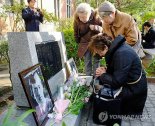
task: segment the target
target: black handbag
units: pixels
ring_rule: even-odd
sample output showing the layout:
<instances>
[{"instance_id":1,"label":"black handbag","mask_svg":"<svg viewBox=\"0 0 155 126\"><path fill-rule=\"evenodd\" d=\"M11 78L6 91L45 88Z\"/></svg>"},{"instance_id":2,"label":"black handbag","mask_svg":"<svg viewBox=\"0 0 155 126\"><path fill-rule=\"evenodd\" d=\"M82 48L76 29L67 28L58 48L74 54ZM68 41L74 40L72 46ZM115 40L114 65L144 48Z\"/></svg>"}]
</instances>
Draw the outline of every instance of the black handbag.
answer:
<instances>
[{"instance_id":1,"label":"black handbag","mask_svg":"<svg viewBox=\"0 0 155 126\"><path fill-rule=\"evenodd\" d=\"M111 126L112 126L116 123L120 125L121 125L121 117L119 117L121 104L121 98L120 100L117 96L120 94L121 90L121 89L114 90L108 85L105 86L101 89L100 89L98 93L94 91L96 90L94 89L93 100L93 119L94 123L102 125ZM94 88L94 86L92 87Z\"/></svg>"}]
</instances>

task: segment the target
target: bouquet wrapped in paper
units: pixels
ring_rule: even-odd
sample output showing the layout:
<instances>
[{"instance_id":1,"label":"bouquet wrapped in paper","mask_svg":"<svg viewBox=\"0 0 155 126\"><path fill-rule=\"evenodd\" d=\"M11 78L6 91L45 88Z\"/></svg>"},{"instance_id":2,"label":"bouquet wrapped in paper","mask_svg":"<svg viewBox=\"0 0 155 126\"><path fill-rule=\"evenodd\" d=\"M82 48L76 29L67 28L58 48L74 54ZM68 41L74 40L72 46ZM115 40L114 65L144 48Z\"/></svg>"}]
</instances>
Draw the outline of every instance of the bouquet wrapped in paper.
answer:
<instances>
[{"instance_id":1,"label":"bouquet wrapped in paper","mask_svg":"<svg viewBox=\"0 0 155 126\"><path fill-rule=\"evenodd\" d=\"M55 119L55 120L57 123L61 121L62 120L63 116L62 116L66 108L69 106L70 100L66 99L68 100L60 99L59 99L54 103L55 105L56 111L57 113Z\"/></svg>"}]
</instances>

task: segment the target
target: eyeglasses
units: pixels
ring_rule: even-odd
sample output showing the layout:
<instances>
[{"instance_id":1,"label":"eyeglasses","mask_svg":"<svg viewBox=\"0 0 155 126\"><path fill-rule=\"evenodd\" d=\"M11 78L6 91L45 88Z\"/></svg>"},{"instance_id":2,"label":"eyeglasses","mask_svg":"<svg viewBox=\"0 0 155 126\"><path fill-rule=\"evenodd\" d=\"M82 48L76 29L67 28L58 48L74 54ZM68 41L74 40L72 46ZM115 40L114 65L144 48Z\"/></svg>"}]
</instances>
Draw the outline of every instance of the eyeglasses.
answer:
<instances>
[{"instance_id":1,"label":"eyeglasses","mask_svg":"<svg viewBox=\"0 0 155 126\"><path fill-rule=\"evenodd\" d=\"M104 11L106 12L99 12L100 17L103 18L107 17L113 12L109 11Z\"/></svg>"}]
</instances>

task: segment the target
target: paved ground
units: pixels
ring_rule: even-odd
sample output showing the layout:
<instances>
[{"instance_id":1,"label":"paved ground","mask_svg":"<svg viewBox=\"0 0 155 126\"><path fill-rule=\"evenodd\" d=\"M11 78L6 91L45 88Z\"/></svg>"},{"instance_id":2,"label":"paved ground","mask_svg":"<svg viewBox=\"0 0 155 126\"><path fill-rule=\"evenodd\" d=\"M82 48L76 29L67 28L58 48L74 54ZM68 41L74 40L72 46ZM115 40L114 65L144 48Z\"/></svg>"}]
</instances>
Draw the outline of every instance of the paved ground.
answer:
<instances>
[{"instance_id":1,"label":"paved ground","mask_svg":"<svg viewBox=\"0 0 155 126\"><path fill-rule=\"evenodd\" d=\"M141 119L126 119L122 121L122 126L155 126L155 84L151 84L151 82L148 86L148 95L146 103L143 114L143 118ZM11 86L11 83L9 77L8 70L2 70L4 71L0 71L0 88L4 87L5 86ZM95 125L91 119L86 123L85 119L84 118L86 117L81 117L85 120L81 121L81 122L80 126L97 126L99 125ZM0 119L2 122L1 118L2 120L2 115L5 115L1 113L0 115ZM85 112L84 112L83 115L87 113ZM6 110L6 107L5 108Z\"/></svg>"},{"instance_id":2,"label":"paved ground","mask_svg":"<svg viewBox=\"0 0 155 126\"><path fill-rule=\"evenodd\" d=\"M131 118L131 120L127 119L129 120L123 120L122 122L122 126L155 126L155 84L149 84L148 87L148 95L147 99L143 113L143 118L141 119L132 120Z\"/></svg>"},{"instance_id":3,"label":"paved ground","mask_svg":"<svg viewBox=\"0 0 155 126\"><path fill-rule=\"evenodd\" d=\"M155 126L155 84L151 84L151 82L148 86L148 95L147 99L143 113L143 114L141 119L137 118L138 119L131 119L127 117L127 118L122 120L122 126ZM88 111L92 111L90 110L86 107L86 108L87 109L83 110L82 115L81 119L82 118L80 125L81 126L100 126L95 124L94 125L92 118L92 112L91 112L89 117L87 116ZM89 121L86 121L87 120Z\"/></svg>"},{"instance_id":4,"label":"paved ground","mask_svg":"<svg viewBox=\"0 0 155 126\"><path fill-rule=\"evenodd\" d=\"M141 119L125 119L122 121L122 125L120 126L155 126L155 84L149 84L148 89L148 96L144 110L143 114L143 118ZM86 122L86 116L85 116L88 111L89 111L91 110L87 110L83 111L81 118L83 119L80 122L79 126L100 126L102 125L98 125L94 124L91 118L93 117L91 115L89 118L88 122L87 120ZM4 113L0 114L0 125L2 121L2 120L4 117L6 113L6 110ZM33 117L31 116L30 116L24 121L27 122L31 122ZM20 110L20 115L18 112L16 116L18 117L19 116L22 114ZM36 126L34 125L29 125L32 126ZM45 126L49 126L51 125L47 125ZM67 126L71 126L73 125L69 125ZM90 116L91 114L92 114L91 112ZM31 124L33 124L32 122Z\"/></svg>"}]
</instances>

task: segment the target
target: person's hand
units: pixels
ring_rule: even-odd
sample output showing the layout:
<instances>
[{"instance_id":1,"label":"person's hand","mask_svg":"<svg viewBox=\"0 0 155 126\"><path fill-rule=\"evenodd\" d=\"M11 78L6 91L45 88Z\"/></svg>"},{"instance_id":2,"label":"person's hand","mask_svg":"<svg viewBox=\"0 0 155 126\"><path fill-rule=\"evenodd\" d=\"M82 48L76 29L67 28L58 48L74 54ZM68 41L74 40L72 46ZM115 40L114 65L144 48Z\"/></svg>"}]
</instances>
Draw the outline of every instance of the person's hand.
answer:
<instances>
[{"instance_id":1,"label":"person's hand","mask_svg":"<svg viewBox=\"0 0 155 126\"><path fill-rule=\"evenodd\" d=\"M39 13L43 15L43 14L42 10L39 10Z\"/></svg>"},{"instance_id":2,"label":"person's hand","mask_svg":"<svg viewBox=\"0 0 155 126\"><path fill-rule=\"evenodd\" d=\"M95 86L95 90L99 91L99 90L103 88L103 85L97 84L98 85L93 85Z\"/></svg>"},{"instance_id":3,"label":"person's hand","mask_svg":"<svg viewBox=\"0 0 155 126\"><path fill-rule=\"evenodd\" d=\"M35 14L37 11L37 9L35 8L31 9L34 11Z\"/></svg>"},{"instance_id":4,"label":"person's hand","mask_svg":"<svg viewBox=\"0 0 155 126\"><path fill-rule=\"evenodd\" d=\"M43 15L43 13L41 9L37 8L37 10L39 13L39 14Z\"/></svg>"},{"instance_id":5,"label":"person's hand","mask_svg":"<svg viewBox=\"0 0 155 126\"><path fill-rule=\"evenodd\" d=\"M96 77L98 77L102 75L104 73L106 73L106 68L104 67L100 67L96 69Z\"/></svg>"},{"instance_id":6,"label":"person's hand","mask_svg":"<svg viewBox=\"0 0 155 126\"><path fill-rule=\"evenodd\" d=\"M95 30L95 25L89 25L89 26L91 30Z\"/></svg>"},{"instance_id":7,"label":"person's hand","mask_svg":"<svg viewBox=\"0 0 155 126\"><path fill-rule=\"evenodd\" d=\"M103 35L103 33L99 33L96 35L101 36Z\"/></svg>"},{"instance_id":8,"label":"person's hand","mask_svg":"<svg viewBox=\"0 0 155 126\"><path fill-rule=\"evenodd\" d=\"M98 29L100 33L103 33L103 28L100 26L98 26Z\"/></svg>"}]
</instances>

